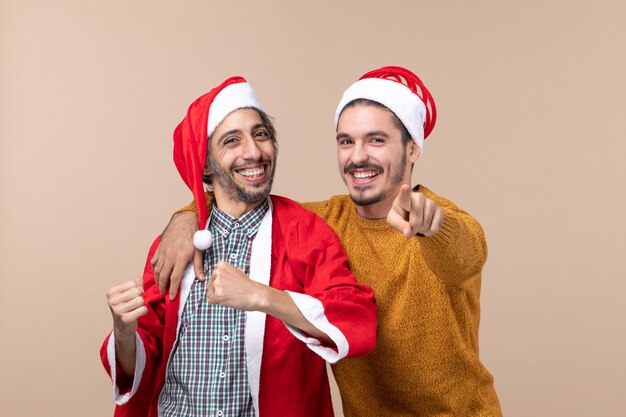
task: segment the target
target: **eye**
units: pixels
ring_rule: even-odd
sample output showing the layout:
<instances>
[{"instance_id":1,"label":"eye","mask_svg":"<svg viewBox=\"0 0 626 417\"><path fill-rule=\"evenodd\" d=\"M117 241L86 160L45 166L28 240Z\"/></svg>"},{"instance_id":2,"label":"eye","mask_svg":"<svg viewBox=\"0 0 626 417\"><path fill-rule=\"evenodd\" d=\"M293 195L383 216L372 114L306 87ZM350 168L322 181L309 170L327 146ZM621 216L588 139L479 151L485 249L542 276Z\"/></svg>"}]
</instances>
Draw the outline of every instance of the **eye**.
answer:
<instances>
[{"instance_id":1,"label":"eye","mask_svg":"<svg viewBox=\"0 0 626 417\"><path fill-rule=\"evenodd\" d=\"M259 130L254 133L254 137L257 139L269 139L269 132L266 130L263 129Z\"/></svg>"},{"instance_id":2,"label":"eye","mask_svg":"<svg viewBox=\"0 0 626 417\"><path fill-rule=\"evenodd\" d=\"M237 137L231 136L233 137L228 137L222 142L224 146L226 146L230 145L234 143L238 140Z\"/></svg>"},{"instance_id":3,"label":"eye","mask_svg":"<svg viewBox=\"0 0 626 417\"><path fill-rule=\"evenodd\" d=\"M341 138L337 140L338 145L343 146L345 146L350 145L354 143L351 139L347 138Z\"/></svg>"},{"instance_id":4,"label":"eye","mask_svg":"<svg viewBox=\"0 0 626 417\"><path fill-rule=\"evenodd\" d=\"M383 138L377 137L372 137L370 141L371 143L380 144L385 143L385 140Z\"/></svg>"}]
</instances>

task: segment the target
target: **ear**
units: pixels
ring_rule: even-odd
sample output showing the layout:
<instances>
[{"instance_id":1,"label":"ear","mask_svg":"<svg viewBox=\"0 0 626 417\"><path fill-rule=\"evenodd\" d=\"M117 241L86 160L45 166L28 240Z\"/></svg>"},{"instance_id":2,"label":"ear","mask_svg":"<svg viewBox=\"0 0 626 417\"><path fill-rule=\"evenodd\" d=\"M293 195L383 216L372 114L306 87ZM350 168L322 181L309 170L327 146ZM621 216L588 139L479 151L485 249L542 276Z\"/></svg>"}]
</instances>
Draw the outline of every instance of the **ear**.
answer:
<instances>
[{"instance_id":1,"label":"ear","mask_svg":"<svg viewBox=\"0 0 626 417\"><path fill-rule=\"evenodd\" d=\"M417 144L412 139L408 145L409 148L407 154L408 159L411 164L415 163L419 157L421 153L421 151Z\"/></svg>"},{"instance_id":2,"label":"ear","mask_svg":"<svg viewBox=\"0 0 626 417\"><path fill-rule=\"evenodd\" d=\"M205 163L204 172L203 170L203 175L208 176L212 175L214 173L212 169L210 167L207 160L207 163Z\"/></svg>"},{"instance_id":3,"label":"ear","mask_svg":"<svg viewBox=\"0 0 626 417\"><path fill-rule=\"evenodd\" d=\"M210 147L211 145L211 140L209 138L207 149L207 155L205 161L203 173L203 176L209 176L215 173L214 172L210 167L209 158Z\"/></svg>"}]
</instances>

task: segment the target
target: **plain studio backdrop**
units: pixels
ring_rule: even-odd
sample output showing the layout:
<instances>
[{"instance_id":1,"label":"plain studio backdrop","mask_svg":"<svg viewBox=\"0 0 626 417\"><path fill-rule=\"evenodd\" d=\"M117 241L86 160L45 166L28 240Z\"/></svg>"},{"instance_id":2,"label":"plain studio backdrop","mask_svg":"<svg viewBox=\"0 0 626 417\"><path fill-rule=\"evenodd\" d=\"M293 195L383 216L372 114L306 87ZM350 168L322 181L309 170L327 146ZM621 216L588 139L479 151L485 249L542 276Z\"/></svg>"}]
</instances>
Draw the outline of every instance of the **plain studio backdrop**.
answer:
<instances>
[{"instance_id":1,"label":"plain studio backdrop","mask_svg":"<svg viewBox=\"0 0 626 417\"><path fill-rule=\"evenodd\" d=\"M490 253L483 277L481 355L495 382L505 415L512 417L545 416L626 416L626 295L625 142L626 7L622 1L585 0L529 1L265 1L70 1L4 0L0 2L0 416L111 416L111 388L97 352L112 323L104 295L107 288L141 274L150 242L165 226L172 211L192 198L172 164L172 132L194 99L233 74L247 76L278 125L280 149L274 192L306 202L345 192L337 170L333 115L342 91L364 72L385 65L404 65L420 75L434 96L439 112L438 122L414 171L413 179L456 202L483 223Z\"/></svg>"}]
</instances>

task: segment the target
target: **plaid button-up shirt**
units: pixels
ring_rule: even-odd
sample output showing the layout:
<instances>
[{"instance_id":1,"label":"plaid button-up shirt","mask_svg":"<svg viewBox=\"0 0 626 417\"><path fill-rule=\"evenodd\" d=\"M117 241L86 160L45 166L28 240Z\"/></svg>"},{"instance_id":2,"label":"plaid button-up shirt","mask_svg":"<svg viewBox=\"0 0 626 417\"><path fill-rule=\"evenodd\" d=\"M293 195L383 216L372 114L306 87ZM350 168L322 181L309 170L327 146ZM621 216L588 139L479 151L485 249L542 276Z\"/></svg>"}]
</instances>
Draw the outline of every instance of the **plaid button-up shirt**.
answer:
<instances>
[{"instance_id":1,"label":"plaid button-up shirt","mask_svg":"<svg viewBox=\"0 0 626 417\"><path fill-rule=\"evenodd\" d=\"M183 416L250 417L255 416L248 380L244 339L246 312L223 306L208 304L205 284L195 279L182 313L178 340L169 362L165 383L159 399L159 404L164 416ZM209 229L213 236L213 244L205 254L205 273L208 278L217 262L225 261L249 274L252 241L269 206L268 200L236 220L214 206L209 223Z\"/></svg>"}]
</instances>

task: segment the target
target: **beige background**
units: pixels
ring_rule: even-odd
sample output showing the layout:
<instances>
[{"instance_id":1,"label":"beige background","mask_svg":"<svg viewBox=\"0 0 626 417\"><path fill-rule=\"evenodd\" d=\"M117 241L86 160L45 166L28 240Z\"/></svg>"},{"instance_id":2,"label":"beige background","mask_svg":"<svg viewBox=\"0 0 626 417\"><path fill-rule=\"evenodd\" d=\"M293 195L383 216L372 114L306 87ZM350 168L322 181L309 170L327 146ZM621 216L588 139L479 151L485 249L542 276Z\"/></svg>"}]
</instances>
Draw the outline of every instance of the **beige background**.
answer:
<instances>
[{"instance_id":1,"label":"beige background","mask_svg":"<svg viewBox=\"0 0 626 417\"><path fill-rule=\"evenodd\" d=\"M337 173L332 116L342 90L366 70L393 64L411 67L425 80L435 98L441 116L413 178L457 202L482 221L491 251L484 275L481 355L493 375L506 416L626 416L626 287L624 195L626 34L626 7L622 1L366 1L265 2L157 1L1 0L0 5L0 416L111 416L110 383L99 362L98 349L111 324L104 294L108 287L141 273L150 240L164 227L172 210L191 199L171 162L171 133L192 100L232 74L246 75L276 121L280 136L279 172L274 192L302 200L322 199L345 190Z\"/></svg>"}]
</instances>

